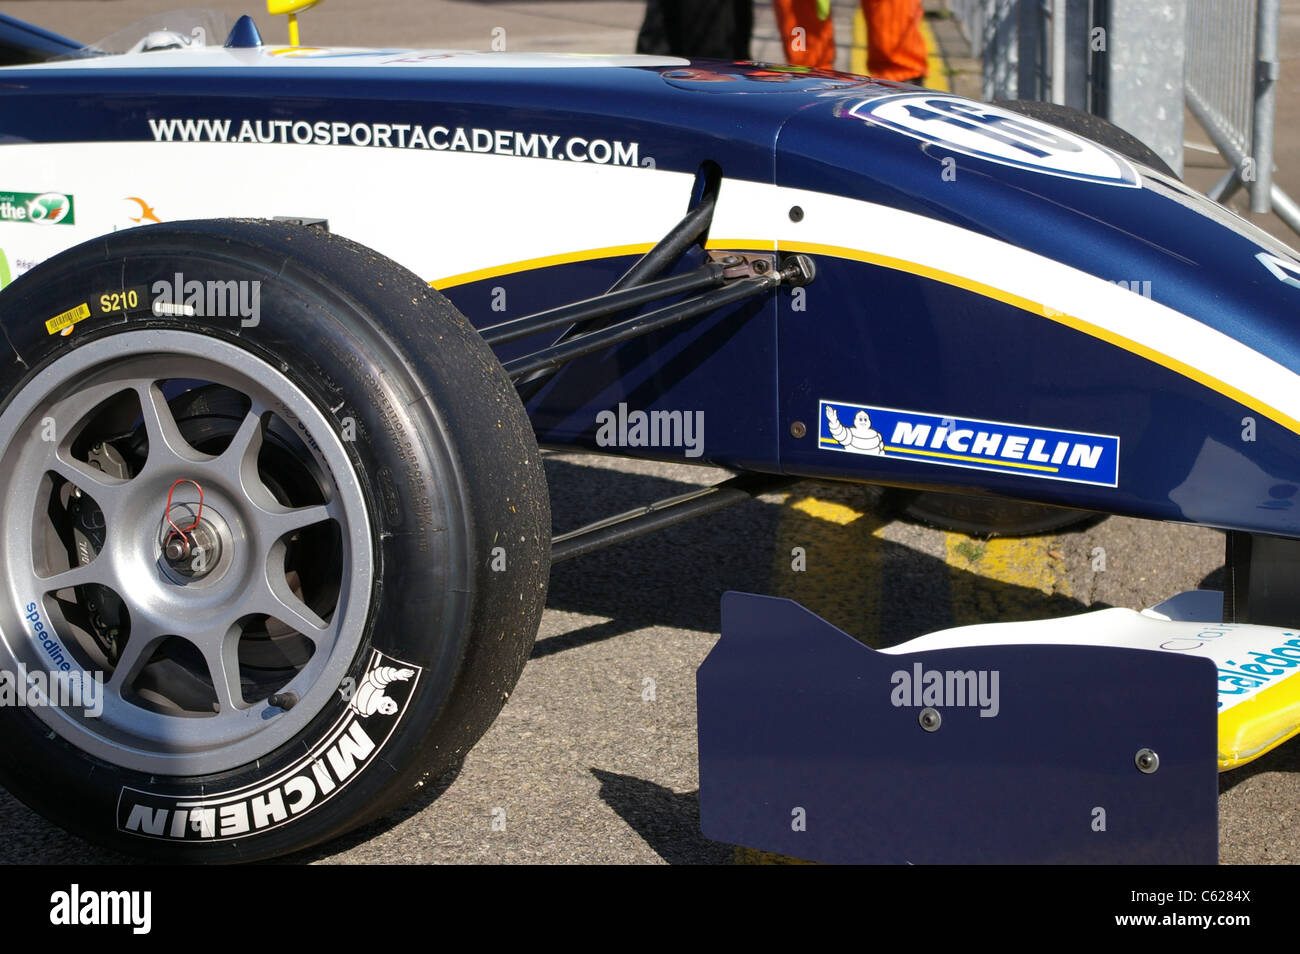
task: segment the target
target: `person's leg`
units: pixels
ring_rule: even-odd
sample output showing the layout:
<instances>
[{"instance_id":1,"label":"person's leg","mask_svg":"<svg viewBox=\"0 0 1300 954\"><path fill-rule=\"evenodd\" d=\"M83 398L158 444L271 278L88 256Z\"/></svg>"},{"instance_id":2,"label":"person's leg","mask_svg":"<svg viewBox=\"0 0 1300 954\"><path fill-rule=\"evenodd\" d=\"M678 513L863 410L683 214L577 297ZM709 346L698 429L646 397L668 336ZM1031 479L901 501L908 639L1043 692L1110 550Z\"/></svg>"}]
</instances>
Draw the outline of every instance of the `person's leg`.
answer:
<instances>
[{"instance_id":1,"label":"person's leg","mask_svg":"<svg viewBox=\"0 0 1300 954\"><path fill-rule=\"evenodd\" d=\"M636 50L637 54L669 54L671 51L664 21L663 11L660 5L660 0L648 0L645 16L637 38Z\"/></svg>"},{"instance_id":2,"label":"person's leg","mask_svg":"<svg viewBox=\"0 0 1300 954\"><path fill-rule=\"evenodd\" d=\"M733 40L734 44L732 52L733 58L739 60L750 60L750 48L753 24L753 0L733 0L733 8L734 30Z\"/></svg>"},{"instance_id":3,"label":"person's leg","mask_svg":"<svg viewBox=\"0 0 1300 954\"><path fill-rule=\"evenodd\" d=\"M898 81L909 81L924 77L927 72L927 52L920 26L923 13L922 0L861 0L868 31L868 72L873 77Z\"/></svg>"},{"instance_id":4,"label":"person's leg","mask_svg":"<svg viewBox=\"0 0 1300 954\"><path fill-rule=\"evenodd\" d=\"M787 62L792 65L828 68L834 67L835 51L833 20L830 16L823 20L818 16L818 0L773 0L778 29L781 35Z\"/></svg>"},{"instance_id":5,"label":"person's leg","mask_svg":"<svg viewBox=\"0 0 1300 954\"><path fill-rule=\"evenodd\" d=\"M734 0L660 0L670 48L673 54L686 57L727 60L736 58L737 40L737 29ZM747 50L748 44L747 32L743 44Z\"/></svg>"}]
</instances>

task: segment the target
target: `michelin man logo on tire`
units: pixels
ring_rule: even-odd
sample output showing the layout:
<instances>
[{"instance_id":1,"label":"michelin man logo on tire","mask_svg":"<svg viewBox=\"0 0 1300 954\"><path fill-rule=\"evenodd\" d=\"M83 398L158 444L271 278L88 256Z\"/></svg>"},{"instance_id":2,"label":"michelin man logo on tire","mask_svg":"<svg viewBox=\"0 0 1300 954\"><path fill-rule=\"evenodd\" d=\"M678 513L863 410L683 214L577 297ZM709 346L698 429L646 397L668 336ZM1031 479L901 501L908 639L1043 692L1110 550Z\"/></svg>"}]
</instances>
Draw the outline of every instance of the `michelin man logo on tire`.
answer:
<instances>
[{"instance_id":1,"label":"michelin man logo on tire","mask_svg":"<svg viewBox=\"0 0 1300 954\"><path fill-rule=\"evenodd\" d=\"M870 415L864 410L859 410L854 417L852 428L842 426L835 408L829 405L825 406L831 436L848 451L864 454L881 456L885 454L882 438L879 432L872 428Z\"/></svg>"},{"instance_id":2,"label":"michelin man logo on tire","mask_svg":"<svg viewBox=\"0 0 1300 954\"><path fill-rule=\"evenodd\" d=\"M398 705L394 700L385 694L385 688L392 682L410 680L414 673L414 669L389 666L381 666L369 671L350 701L350 708L364 718L376 713L390 715L397 713Z\"/></svg>"}]
</instances>

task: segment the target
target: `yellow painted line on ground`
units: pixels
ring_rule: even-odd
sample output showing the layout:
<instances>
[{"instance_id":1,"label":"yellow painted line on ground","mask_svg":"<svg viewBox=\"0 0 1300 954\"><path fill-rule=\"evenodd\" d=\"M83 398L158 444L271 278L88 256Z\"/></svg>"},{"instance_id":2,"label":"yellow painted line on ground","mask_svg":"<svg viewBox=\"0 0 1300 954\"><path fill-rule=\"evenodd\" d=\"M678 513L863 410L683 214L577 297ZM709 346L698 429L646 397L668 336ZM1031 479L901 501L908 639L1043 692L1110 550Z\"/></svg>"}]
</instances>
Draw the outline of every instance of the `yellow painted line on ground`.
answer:
<instances>
[{"instance_id":1,"label":"yellow painted line on ground","mask_svg":"<svg viewBox=\"0 0 1300 954\"><path fill-rule=\"evenodd\" d=\"M847 484L843 485L815 485L815 496L797 493L786 500L779 523L769 591L774 595L793 599L866 644L877 647L881 644L882 564L885 522L869 511L866 488Z\"/></svg>"},{"instance_id":2,"label":"yellow painted line on ground","mask_svg":"<svg viewBox=\"0 0 1300 954\"><path fill-rule=\"evenodd\" d=\"M853 522L863 517L863 512L842 504L831 501L826 501L811 497L805 497L792 504L794 509L810 517L843 526Z\"/></svg>"},{"instance_id":3,"label":"yellow painted line on ground","mask_svg":"<svg viewBox=\"0 0 1300 954\"><path fill-rule=\"evenodd\" d=\"M867 44L867 31L865 17L860 3L855 6L853 18L852 45L850 55L850 72L862 75L867 75L868 67Z\"/></svg>"},{"instance_id":4,"label":"yellow painted line on ground","mask_svg":"<svg viewBox=\"0 0 1300 954\"><path fill-rule=\"evenodd\" d=\"M948 68L943 58L929 21L922 17L920 28L927 50L927 76L923 86L932 89L947 92L951 91ZM861 5L859 3L854 10L853 20L852 43L850 54L850 72L863 75L868 75L868 46L867 26Z\"/></svg>"},{"instance_id":5,"label":"yellow painted line on ground","mask_svg":"<svg viewBox=\"0 0 1300 954\"><path fill-rule=\"evenodd\" d=\"M946 551L954 624L959 626L981 623L1018 621L1047 618L1055 614L1044 609L1044 598L1069 598L1070 590L1064 571L1064 561L1053 557L1054 541L1051 537L977 539L963 534L950 532L945 534Z\"/></svg>"},{"instance_id":6,"label":"yellow painted line on ground","mask_svg":"<svg viewBox=\"0 0 1300 954\"><path fill-rule=\"evenodd\" d=\"M928 66L925 87L946 92L951 92L948 67L943 58L933 31L928 21L923 16L920 27L927 49L927 58Z\"/></svg>"},{"instance_id":7,"label":"yellow painted line on ground","mask_svg":"<svg viewBox=\"0 0 1300 954\"><path fill-rule=\"evenodd\" d=\"M775 533L773 561L768 593L794 600L870 646L881 644L881 608L883 600L883 555L887 543L882 537L887 524L870 510L866 488L849 484L815 484L795 486L793 493L785 495ZM736 864L805 864L800 860L738 846L733 857ZM795 569L795 547L803 549L803 569Z\"/></svg>"}]
</instances>

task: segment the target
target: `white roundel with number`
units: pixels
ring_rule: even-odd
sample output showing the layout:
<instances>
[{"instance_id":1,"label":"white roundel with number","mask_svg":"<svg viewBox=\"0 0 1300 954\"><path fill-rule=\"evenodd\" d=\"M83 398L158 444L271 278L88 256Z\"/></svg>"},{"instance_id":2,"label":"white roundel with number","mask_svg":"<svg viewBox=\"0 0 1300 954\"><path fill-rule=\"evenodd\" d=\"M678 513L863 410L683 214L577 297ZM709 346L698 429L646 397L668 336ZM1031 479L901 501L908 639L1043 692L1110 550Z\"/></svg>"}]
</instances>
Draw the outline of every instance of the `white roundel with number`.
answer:
<instances>
[{"instance_id":1,"label":"white roundel with number","mask_svg":"<svg viewBox=\"0 0 1300 954\"><path fill-rule=\"evenodd\" d=\"M864 101L849 110L849 115L899 132L946 149L996 163L1084 181L1139 188L1141 180L1130 162L1110 149L1049 124L994 106L943 93L917 92Z\"/></svg>"}]
</instances>

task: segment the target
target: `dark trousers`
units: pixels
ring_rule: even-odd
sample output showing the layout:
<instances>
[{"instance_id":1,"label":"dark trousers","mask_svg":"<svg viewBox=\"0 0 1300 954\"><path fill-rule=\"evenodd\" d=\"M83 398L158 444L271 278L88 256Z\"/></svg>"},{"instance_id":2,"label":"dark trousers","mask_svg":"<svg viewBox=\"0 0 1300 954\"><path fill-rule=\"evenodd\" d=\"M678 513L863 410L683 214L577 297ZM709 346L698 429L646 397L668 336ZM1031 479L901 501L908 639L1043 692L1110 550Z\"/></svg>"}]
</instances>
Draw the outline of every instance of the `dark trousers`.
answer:
<instances>
[{"instance_id":1,"label":"dark trousers","mask_svg":"<svg viewBox=\"0 0 1300 954\"><path fill-rule=\"evenodd\" d=\"M648 0L646 16L637 39L637 53L643 53L729 60L748 60L753 21L753 0Z\"/></svg>"}]
</instances>

